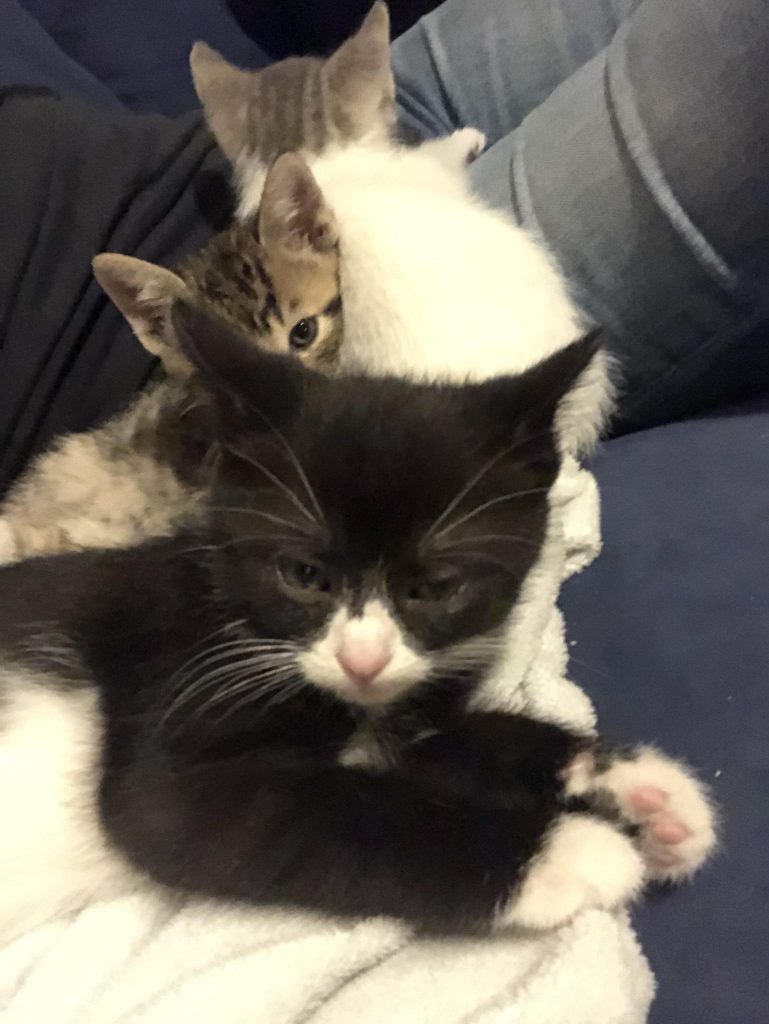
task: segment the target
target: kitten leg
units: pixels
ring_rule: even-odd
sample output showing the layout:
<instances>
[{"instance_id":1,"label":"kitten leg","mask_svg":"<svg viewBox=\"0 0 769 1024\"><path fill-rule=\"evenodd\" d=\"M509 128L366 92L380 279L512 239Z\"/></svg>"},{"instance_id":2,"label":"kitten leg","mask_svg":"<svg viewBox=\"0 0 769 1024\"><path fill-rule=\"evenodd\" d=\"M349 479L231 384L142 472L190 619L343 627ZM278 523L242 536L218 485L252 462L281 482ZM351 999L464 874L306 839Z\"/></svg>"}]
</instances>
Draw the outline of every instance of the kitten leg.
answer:
<instances>
[{"instance_id":1,"label":"kitten leg","mask_svg":"<svg viewBox=\"0 0 769 1024\"><path fill-rule=\"evenodd\" d=\"M486 138L484 134L476 129L468 127L460 129L445 137L423 143L420 147L420 152L426 152L451 170L461 171L482 153L486 144Z\"/></svg>"},{"instance_id":2,"label":"kitten leg","mask_svg":"<svg viewBox=\"0 0 769 1024\"><path fill-rule=\"evenodd\" d=\"M638 894L643 886L645 871L644 861L632 840L613 824L587 814L565 814L560 817L547 838L543 849L530 866L520 887L498 913L496 923L497 928L513 926L537 929L549 929L562 925L581 911L588 908L613 909L626 904Z\"/></svg>"},{"instance_id":3,"label":"kitten leg","mask_svg":"<svg viewBox=\"0 0 769 1024\"><path fill-rule=\"evenodd\" d=\"M586 755L593 758L591 741L549 723L535 721L524 716L489 712L466 713L460 724L446 733L421 740L409 750L409 765L446 796L497 802L503 807L528 808L518 819L519 829L534 807L551 808L549 822L522 867L521 876L497 910L495 927L512 926L547 929L561 925L586 908L612 909L624 905L640 892L645 876L644 858L617 815L606 817L599 808L565 812L570 800L564 798L564 782Z\"/></svg>"},{"instance_id":4,"label":"kitten leg","mask_svg":"<svg viewBox=\"0 0 769 1024\"><path fill-rule=\"evenodd\" d=\"M702 784L681 764L649 747L641 747L626 757L611 753L607 761L588 753L579 755L567 774L566 792L573 795L607 792L611 794L623 818L640 829L637 844L646 864L646 877L653 880L679 881L691 876L704 862L716 845L715 814Z\"/></svg>"}]
</instances>

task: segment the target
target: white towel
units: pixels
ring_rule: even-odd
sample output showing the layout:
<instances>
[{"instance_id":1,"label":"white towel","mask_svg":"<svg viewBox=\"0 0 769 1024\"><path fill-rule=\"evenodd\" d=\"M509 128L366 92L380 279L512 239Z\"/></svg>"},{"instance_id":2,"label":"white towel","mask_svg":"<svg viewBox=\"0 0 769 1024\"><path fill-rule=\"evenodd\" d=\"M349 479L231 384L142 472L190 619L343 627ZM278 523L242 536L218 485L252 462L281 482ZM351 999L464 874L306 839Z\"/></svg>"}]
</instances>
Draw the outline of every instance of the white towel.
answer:
<instances>
[{"instance_id":1,"label":"white towel","mask_svg":"<svg viewBox=\"0 0 769 1024\"><path fill-rule=\"evenodd\" d=\"M151 891L100 901L35 929L0 948L0 1000L5 1024L220 1024L569 1024L644 1024L655 984L625 914L586 911L562 929L546 933L511 933L488 939L429 941L415 939L403 923L380 919L341 924L316 916L273 910L233 908L197 901L174 902ZM597 490L592 476L568 459L554 490L548 537L540 561L525 585L522 602L511 626L511 654L502 673L489 680L478 700L486 704L524 710L589 732L595 724L589 699L566 677L567 651L562 618L555 604L561 580L590 562L600 548Z\"/></svg>"}]
</instances>

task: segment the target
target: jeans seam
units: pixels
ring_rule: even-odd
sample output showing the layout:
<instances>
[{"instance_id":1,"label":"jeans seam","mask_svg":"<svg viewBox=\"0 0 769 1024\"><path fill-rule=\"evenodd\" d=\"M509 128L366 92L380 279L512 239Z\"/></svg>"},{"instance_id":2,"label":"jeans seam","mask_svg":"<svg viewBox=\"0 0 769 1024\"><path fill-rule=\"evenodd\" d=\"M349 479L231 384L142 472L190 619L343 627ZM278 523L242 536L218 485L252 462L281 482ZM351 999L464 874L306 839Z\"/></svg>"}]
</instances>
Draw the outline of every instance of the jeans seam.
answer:
<instances>
[{"instance_id":1,"label":"jeans seam","mask_svg":"<svg viewBox=\"0 0 769 1024\"><path fill-rule=\"evenodd\" d=\"M655 204L659 207L676 233L706 273L720 288L731 296L737 289L737 276L690 218L676 197L654 153L640 115L631 97L630 77L627 69L625 40L630 27L626 22L621 25L608 49L607 59L608 95L617 125L622 135L626 149Z\"/></svg>"}]
</instances>

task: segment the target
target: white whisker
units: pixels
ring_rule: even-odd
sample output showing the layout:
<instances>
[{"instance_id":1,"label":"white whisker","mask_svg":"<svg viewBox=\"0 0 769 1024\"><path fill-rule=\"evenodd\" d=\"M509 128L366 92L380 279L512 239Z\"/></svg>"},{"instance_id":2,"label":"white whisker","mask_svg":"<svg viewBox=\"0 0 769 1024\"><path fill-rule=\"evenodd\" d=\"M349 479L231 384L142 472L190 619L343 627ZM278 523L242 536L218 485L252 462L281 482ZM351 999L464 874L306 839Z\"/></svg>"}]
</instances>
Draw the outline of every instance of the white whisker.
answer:
<instances>
[{"instance_id":1,"label":"white whisker","mask_svg":"<svg viewBox=\"0 0 769 1024\"><path fill-rule=\"evenodd\" d=\"M316 519L290 487L276 475L273 473L258 460L249 454L228 445L231 452L248 463L261 472L290 499L293 504L315 525L319 525Z\"/></svg>"},{"instance_id":2,"label":"white whisker","mask_svg":"<svg viewBox=\"0 0 769 1024\"><path fill-rule=\"evenodd\" d=\"M282 517L271 514L258 509L228 506L212 506L212 511L220 513L238 514L243 515L259 517L287 528L308 537L313 532L302 528L299 524L290 521Z\"/></svg>"},{"instance_id":3,"label":"white whisker","mask_svg":"<svg viewBox=\"0 0 769 1024\"><path fill-rule=\"evenodd\" d=\"M438 538L453 530L459 526L473 518L482 512L503 502L530 495L546 493L551 489L548 487L541 487L511 492L496 497L487 501L476 507L469 512L450 523L436 534L429 534Z\"/></svg>"},{"instance_id":4,"label":"white whisker","mask_svg":"<svg viewBox=\"0 0 769 1024\"><path fill-rule=\"evenodd\" d=\"M245 649L249 651L281 649L294 646L290 641L278 641L258 640L254 638L241 637L225 641L206 647L193 656L178 669L174 673L169 681L169 687L173 687L174 682L181 677L188 678L192 667L211 658L216 659L228 652L233 653L238 649ZM215 636L231 628L237 628L233 623L216 630L202 642L206 644ZM246 620L240 620L241 625Z\"/></svg>"},{"instance_id":5,"label":"white whisker","mask_svg":"<svg viewBox=\"0 0 769 1024\"><path fill-rule=\"evenodd\" d=\"M318 515L320 522L325 523L325 518L314 491L296 453L285 437L262 411L253 405L249 407L260 417L268 428L282 445L284 450L291 460L310 499Z\"/></svg>"},{"instance_id":6,"label":"white whisker","mask_svg":"<svg viewBox=\"0 0 769 1024\"><path fill-rule=\"evenodd\" d=\"M296 645L293 641L243 638L220 643L194 656L174 674L169 682L168 696L173 698L161 718L159 725L161 727L183 707L190 704L213 685L219 685L233 676L258 676L259 672L291 663L295 657Z\"/></svg>"},{"instance_id":7,"label":"white whisker","mask_svg":"<svg viewBox=\"0 0 769 1024\"><path fill-rule=\"evenodd\" d=\"M264 680L240 680L226 690L214 695L197 713L206 715L214 706L230 701L239 694L245 693L245 698L239 700L224 709L216 721L220 722L250 704L261 704L261 710L265 710L276 702L280 704L284 693L292 694L306 685L299 675L295 667L289 672ZM261 703L271 694L275 695L265 703Z\"/></svg>"},{"instance_id":8,"label":"white whisker","mask_svg":"<svg viewBox=\"0 0 769 1024\"><path fill-rule=\"evenodd\" d=\"M426 541L435 530L459 504L483 477L502 459L523 445L550 431L539 431L518 439L492 457L480 469L457 494L433 523L425 536Z\"/></svg>"},{"instance_id":9,"label":"white whisker","mask_svg":"<svg viewBox=\"0 0 769 1024\"><path fill-rule=\"evenodd\" d=\"M482 543L497 540L525 544L538 549L540 544L523 535L512 533L494 534L476 535L460 538L452 542L442 543L440 549L442 551L450 551L460 547L466 548L476 543Z\"/></svg>"}]
</instances>

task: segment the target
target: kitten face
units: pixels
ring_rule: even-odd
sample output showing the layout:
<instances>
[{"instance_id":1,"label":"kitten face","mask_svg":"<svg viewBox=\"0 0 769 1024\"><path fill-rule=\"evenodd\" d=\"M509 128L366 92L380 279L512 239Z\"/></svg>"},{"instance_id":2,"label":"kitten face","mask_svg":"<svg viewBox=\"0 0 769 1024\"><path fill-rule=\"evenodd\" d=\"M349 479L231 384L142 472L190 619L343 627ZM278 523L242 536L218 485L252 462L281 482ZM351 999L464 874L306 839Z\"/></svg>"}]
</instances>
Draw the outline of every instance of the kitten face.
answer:
<instances>
[{"instance_id":1,"label":"kitten face","mask_svg":"<svg viewBox=\"0 0 769 1024\"><path fill-rule=\"evenodd\" d=\"M192 297L266 350L296 356L311 366L333 369L343 338L342 306L339 281L337 248L312 256L273 245L263 246L252 226L233 225L178 269Z\"/></svg>"},{"instance_id":2,"label":"kitten face","mask_svg":"<svg viewBox=\"0 0 769 1024\"><path fill-rule=\"evenodd\" d=\"M560 466L552 424L559 403L595 355L595 341L575 344L522 376L470 386L421 386L394 379L328 378L306 370L293 361L258 353L192 308L185 308L173 317L183 345L209 390L222 450L211 506L215 572L219 587L253 636L283 643L300 678L351 703L367 706L385 705L423 684L432 685L490 665L502 630L543 542L548 514L548 493Z\"/></svg>"},{"instance_id":3,"label":"kitten face","mask_svg":"<svg viewBox=\"0 0 769 1024\"><path fill-rule=\"evenodd\" d=\"M335 220L305 162L294 154L286 154L275 161L266 178L262 201L256 216L247 223L234 224L179 266L176 273L145 261L117 254L102 254L94 259L94 271L99 282L128 320L142 345L161 359L167 372L176 376L188 376L192 366L181 351L169 316L173 301L187 299L207 308L262 348L296 356L309 365L330 369L335 365L343 336L342 306L339 279L339 249Z\"/></svg>"}]
</instances>

